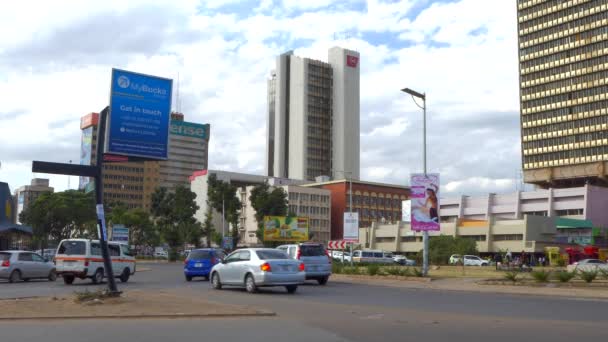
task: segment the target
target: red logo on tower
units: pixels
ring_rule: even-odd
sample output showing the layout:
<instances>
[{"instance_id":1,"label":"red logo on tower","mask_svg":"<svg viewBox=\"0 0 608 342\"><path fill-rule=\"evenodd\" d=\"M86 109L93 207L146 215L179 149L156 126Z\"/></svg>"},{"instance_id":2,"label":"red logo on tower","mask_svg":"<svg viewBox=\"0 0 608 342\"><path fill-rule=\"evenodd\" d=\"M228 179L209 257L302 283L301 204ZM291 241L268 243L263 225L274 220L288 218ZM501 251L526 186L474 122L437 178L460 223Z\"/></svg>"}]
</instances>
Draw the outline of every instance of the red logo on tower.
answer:
<instances>
[{"instance_id":1,"label":"red logo on tower","mask_svg":"<svg viewBox=\"0 0 608 342\"><path fill-rule=\"evenodd\" d=\"M355 56L353 56L347 55L347 66L355 68L357 67L359 59L359 57Z\"/></svg>"}]
</instances>

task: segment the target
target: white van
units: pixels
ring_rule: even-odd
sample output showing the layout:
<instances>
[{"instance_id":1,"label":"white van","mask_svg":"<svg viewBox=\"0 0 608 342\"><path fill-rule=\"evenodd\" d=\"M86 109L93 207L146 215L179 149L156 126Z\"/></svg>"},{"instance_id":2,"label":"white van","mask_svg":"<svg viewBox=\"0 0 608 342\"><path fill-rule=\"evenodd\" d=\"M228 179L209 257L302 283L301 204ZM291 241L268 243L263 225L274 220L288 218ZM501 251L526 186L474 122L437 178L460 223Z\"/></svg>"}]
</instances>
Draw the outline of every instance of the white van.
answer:
<instances>
[{"instance_id":1,"label":"white van","mask_svg":"<svg viewBox=\"0 0 608 342\"><path fill-rule=\"evenodd\" d=\"M72 284L76 277L81 279L90 278L96 284L101 282L106 275L104 269L104 264L102 255L100 242L98 240L76 239L67 239L60 242L55 256L56 270L57 274L62 276L65 284ZM108 242L108 247L112 262L113 274L123 282L127 282L130 276L136 273L136 264L135 259L130 252L128 245L115 242Z\"/></svg>"},{"instance_id":2,"label":"white van","mask_svg":"<svg viewBox=\"0 0 608 342\"><path fill-rule=\"evenodd\" d=\"M353 252L353 262L360 263L372 263L391 264L395 263L392 256L392 253L388 252L385 252L381 250L358 250Z\"/></svg>"}]
</instances>

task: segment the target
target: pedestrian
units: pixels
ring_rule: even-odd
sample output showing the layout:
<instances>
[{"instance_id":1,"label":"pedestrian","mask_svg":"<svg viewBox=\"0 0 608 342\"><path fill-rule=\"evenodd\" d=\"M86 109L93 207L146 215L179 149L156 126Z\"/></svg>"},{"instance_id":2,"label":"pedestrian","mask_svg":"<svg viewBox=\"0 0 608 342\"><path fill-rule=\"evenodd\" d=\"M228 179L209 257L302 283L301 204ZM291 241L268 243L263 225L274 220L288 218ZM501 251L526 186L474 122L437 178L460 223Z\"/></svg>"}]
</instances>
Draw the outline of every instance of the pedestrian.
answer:
<instances>
[{"instance_id":1,"label":"pedestrian","mask_svg":"<svg viewBox=\"0 0 608 342\"><path fill-rule=\"evenodd\" d=\"M501 257L500 253L496 253L494 257L494 260L496 264L496 270L498 271L501 265L502 259L502 255Z\"/></svg>"}]
</instances>

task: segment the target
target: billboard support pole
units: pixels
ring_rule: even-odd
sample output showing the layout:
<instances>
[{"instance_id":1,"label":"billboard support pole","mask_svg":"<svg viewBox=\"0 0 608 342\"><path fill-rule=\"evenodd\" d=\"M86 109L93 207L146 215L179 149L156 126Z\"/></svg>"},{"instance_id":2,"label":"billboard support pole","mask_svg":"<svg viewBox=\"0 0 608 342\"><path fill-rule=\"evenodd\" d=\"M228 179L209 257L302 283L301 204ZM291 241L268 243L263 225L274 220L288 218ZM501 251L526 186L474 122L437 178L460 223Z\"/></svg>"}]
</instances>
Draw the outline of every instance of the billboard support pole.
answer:
<instances>
[{"instance_id":1,"label":"billboard support pole","mask_svg":"<svg viewBox=\"0 0 608 342\"><path fill-rule=\"evenodd\" d=\"M107 234L103 203L103 157L105 140L106 122L109 110L107 106L100 114L98 133L97 149L96 162L95 166L98 170L98 171L95 177L95 193L97 212L98 217L99 237L102 255L104 262L105 274L107 278L109 292L114 295L119 295L120 293L117 288L112 267L107 241Z\"/></svg>"},{"instance_id":2,"label":"billboard support pole","mask_svg":"<svg viewBox=\"0 0 608 342\"><path fill-rule=\"evenodd\" d=\"M349 212L352 219L352 172L350 172L349 183ZM350 265L352 268L353 264L353 244L351 241L350 246Z\"/></svg>"},{"instance_id":3,"label":"billboard support pole","mask_svg":"<svg viewBox=\"0 0 608 342\"><path fill-rule=\"evenodd\" d=\"M427 158L426 135L426 96L427 95L423 94L423 139L423 160L424 176L427 177ZM429 234L426 229L423 233L423 268L422 272L425 277L428 275L429 265Z\"/></svg>"}]
</instances>

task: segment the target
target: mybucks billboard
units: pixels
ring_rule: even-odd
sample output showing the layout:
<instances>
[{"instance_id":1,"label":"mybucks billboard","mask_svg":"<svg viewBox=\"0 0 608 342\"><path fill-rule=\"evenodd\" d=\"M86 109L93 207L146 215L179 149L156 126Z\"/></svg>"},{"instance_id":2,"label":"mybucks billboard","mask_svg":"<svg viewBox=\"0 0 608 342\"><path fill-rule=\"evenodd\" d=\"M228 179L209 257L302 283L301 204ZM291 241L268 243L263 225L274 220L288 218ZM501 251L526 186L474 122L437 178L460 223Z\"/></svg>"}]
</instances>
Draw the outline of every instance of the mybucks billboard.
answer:
<instances>
[{"instance_id":1,"label":"mybucks billboard","mask_svg":"<svg viewBox=\"0 0 608 342\"><path fill-rule=\"evenodd\" d=\"M170 130L171 134L192 137L203 139L208 139L209 135L210 124L200 124L182 121L172 120L170 126Z\"/></svg>"},{"instance_id":2,"label":"mybucks billboard","mask_svg":"<svg viewBox=\"0 0 608 342\"><path fill-rule=\"evenodd\" d=\"M306 217L282 216L264 216L264 241L283 241L288 242L307 241L309 238L309 219Z\"/></svg>"}]
</instances>

